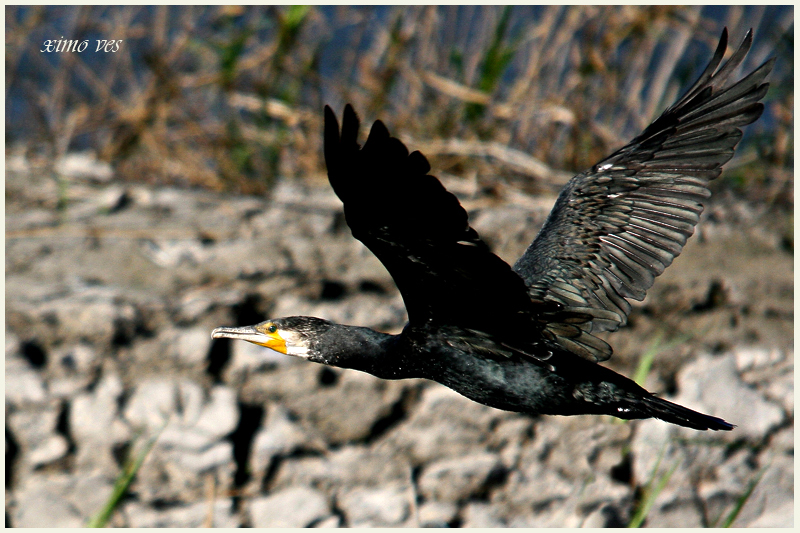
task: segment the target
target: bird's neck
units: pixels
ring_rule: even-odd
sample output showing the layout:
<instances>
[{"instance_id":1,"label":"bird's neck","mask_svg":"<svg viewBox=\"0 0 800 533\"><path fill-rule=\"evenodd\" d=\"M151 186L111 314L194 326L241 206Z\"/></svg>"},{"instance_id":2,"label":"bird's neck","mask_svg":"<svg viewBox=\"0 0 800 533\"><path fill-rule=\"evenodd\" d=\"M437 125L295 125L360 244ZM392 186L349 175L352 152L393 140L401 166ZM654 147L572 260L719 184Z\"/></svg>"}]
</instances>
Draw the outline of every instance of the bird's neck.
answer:
<instances>
[{"instance_id":1,"label":"bird's neck","mask_svg":"<svg viewBox=\"0 0 800 533\"><path fill-rule=\"evenodd\" d=\"M338 326L335 332L330 333L324 345L317 346L309 359L316 362L337 367L353 369L363 371L383 379L402 379L410 377L414 377L408 368L405 352L402 348L402 341L399 336L387 334L363 327L347 326Z\"/></svg>"}]
</instances>

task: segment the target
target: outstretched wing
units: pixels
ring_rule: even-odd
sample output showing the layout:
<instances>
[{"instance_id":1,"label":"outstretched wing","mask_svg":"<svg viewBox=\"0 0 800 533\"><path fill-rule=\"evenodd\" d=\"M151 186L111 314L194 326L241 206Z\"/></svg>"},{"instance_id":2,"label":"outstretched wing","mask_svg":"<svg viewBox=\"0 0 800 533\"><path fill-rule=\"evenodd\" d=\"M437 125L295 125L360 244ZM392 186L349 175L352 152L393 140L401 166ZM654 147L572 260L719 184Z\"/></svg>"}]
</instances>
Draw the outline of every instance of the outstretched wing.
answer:
<instances>
[{"instance_id":1,"label":"outstretched wing","mask_svg":"<svg viewBox=\"0 0 800 533\"><path fill-rule=\"evenodd\" d=\"M654 281L681 251L686 241L693 233L705 201L709 197L708 182L720 175L722 165L730 159L742 134L739 128L755 121L763 111L761 101L769 85L763 82L775 62L769 60L743 79L726 87L726 81L747 54L752 41L752 29L740 47L721 68L717 70L727 47L726 28L711 62L689 91L629 144L570 181L561 192L540 233L513 268L524 278L532 299L559 301L569 310L589 314L594 318L583 326L588 330L612 331L625 324L630 310L628 298L642 300ZM594 354L595 359L602 359L604 354Z\"/></svg>"},{"instance_id":2,"label":"outstretched wing","mask_svg":"<svg viewBox=\"0 0 800 533\"><path fill-rule=\"evenodd\" d=\"M344 205L345 217L354 237L364 243L386 267L401 292L411 323L420 324L429 321L508 337L508 333L519 325L531 338L531 318L557 313L562 306L554 303L535 305L530 298L523 280L507 263L492 253L473 228L469 227L467 214L455 196L447 191L436 177L428 175L431 166L420 152L409 153L402 142L391 136L382 122L375 122L362 149L357 142L359 121L351 106L347 105L344 111L341 133L334 112L325 106L324 152L330 183ZM542 331L546 318L537 329Z\"/></svg>"}]
</instances>

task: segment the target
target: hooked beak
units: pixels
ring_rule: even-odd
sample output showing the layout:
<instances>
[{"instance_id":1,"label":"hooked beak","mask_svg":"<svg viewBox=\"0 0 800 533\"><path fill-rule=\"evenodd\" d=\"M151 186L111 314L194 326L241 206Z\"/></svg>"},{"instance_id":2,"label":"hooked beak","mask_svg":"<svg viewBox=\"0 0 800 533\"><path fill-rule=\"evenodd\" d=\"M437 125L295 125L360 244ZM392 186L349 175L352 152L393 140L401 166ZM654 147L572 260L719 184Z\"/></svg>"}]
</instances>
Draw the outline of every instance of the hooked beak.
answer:
<instances>
[{"instance_id":1,"label":"hooked beak","mask_svg":"<svg viewBox=\"0 0 800 533\"><path fill-rule=\"evenodd\" d=\"M220 338L227 338L243 340L262 346L269 348L283 354L287 354L287 348L285 340L281 337L278 331L271 333L261 329L257 326L247 326L245 327L219 327L213 330L211 335L213 339Z\"/></svg>"}]
</instances>

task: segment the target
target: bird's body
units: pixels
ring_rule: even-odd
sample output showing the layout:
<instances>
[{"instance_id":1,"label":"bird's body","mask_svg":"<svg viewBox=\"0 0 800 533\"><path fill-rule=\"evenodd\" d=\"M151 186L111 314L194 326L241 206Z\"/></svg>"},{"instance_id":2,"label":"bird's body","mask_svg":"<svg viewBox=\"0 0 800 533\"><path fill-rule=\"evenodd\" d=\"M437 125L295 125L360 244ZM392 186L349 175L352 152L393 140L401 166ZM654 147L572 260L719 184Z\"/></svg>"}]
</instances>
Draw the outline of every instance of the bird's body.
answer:
<instances>
[{"instance_id":1,"label":"bird's body","mask_svg":"<svg viewBox=\"0 0 800 533\"><path fill-rule=\"evenodd\" d=\"M627 419L654 417L695 429L731 430L733 426L721 419L696 412L654 396L629 379L596 363L610 358L611 347L592 333L615 330L626 323L630 307L627 298L642 300L647 289L680 252L697 223L708 193L708 182L718 176L742 134L739 128L759 118L772 60L730 87L725 81L748 52L751 35L723 66L717 69L727 47L727 30L709 66L688 92L632 142L572 180L564 188L540 233L513 268L494 254L469 225L466 211L435 177L426 174L431 168L422 153L410 153L379 121L375 123L363 148L357 142L359 121L349 104L345 109L341 130L332 110L325 108L325 156L331 185L344 204L345 218L352 231L386 266L402 294L410 320L399 336L360 327L339 325L313 317L287 317L239 328L217 328L211 335L245 340L321 364L364 371L382 379L429 378L475 401L495 408L531 414L607 414Z\"/></svg>"},{"instance_id":2,"label":"bird's body","mask_svg":"<svg viewBox=\"0 0 800 533\"><path fill-rule=\"evenodd\" d=\"M295 346L304 346L302 353L291 354L320 364L363 371L386 380L422 378L438 382L479 403L499 409L530 414L608 414L626 419L651 417L657 412L661 418L699 429L730 429L730 425L720 419L695 412L654 396L631 380L599 365L581 358L554 345L543 343L541 357L558 362L558 367L545 361L516 353L503 346L496 346L482 333L449 326L408 324L400 335L390 335L364 327L346 326L313 317L291 317L263 322L264 330L273 325L280 331L290 331L298 336L287 340ZM222 336L243 337L252 327L240 328L218 328ZM278 347L278 352L287 353L284 348Z\"/></svg>"}]
</instances>

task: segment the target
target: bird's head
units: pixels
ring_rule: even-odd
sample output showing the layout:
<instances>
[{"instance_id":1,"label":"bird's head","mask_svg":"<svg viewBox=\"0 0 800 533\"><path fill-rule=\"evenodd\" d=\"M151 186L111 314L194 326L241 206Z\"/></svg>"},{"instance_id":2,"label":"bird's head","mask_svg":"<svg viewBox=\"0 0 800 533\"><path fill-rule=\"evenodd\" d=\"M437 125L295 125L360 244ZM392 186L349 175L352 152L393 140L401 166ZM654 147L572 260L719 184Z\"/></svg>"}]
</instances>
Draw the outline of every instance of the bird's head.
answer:
<instances>
[{"instance_id":1,"label":"bird's head","mask_svg":"<svg viewBox=\"0 0 800 533\"><path fill-rule=\"evenodd\" d=\"M310 317L289 317L269 320L252 326L238 327L218 327L212 331L212 338L227 338L243 340L269 348L283 354L300 357L306 359L313 359L313 341L322 333L330 328L331 323L321 319Z\"/></svg>"}]
</instances>

